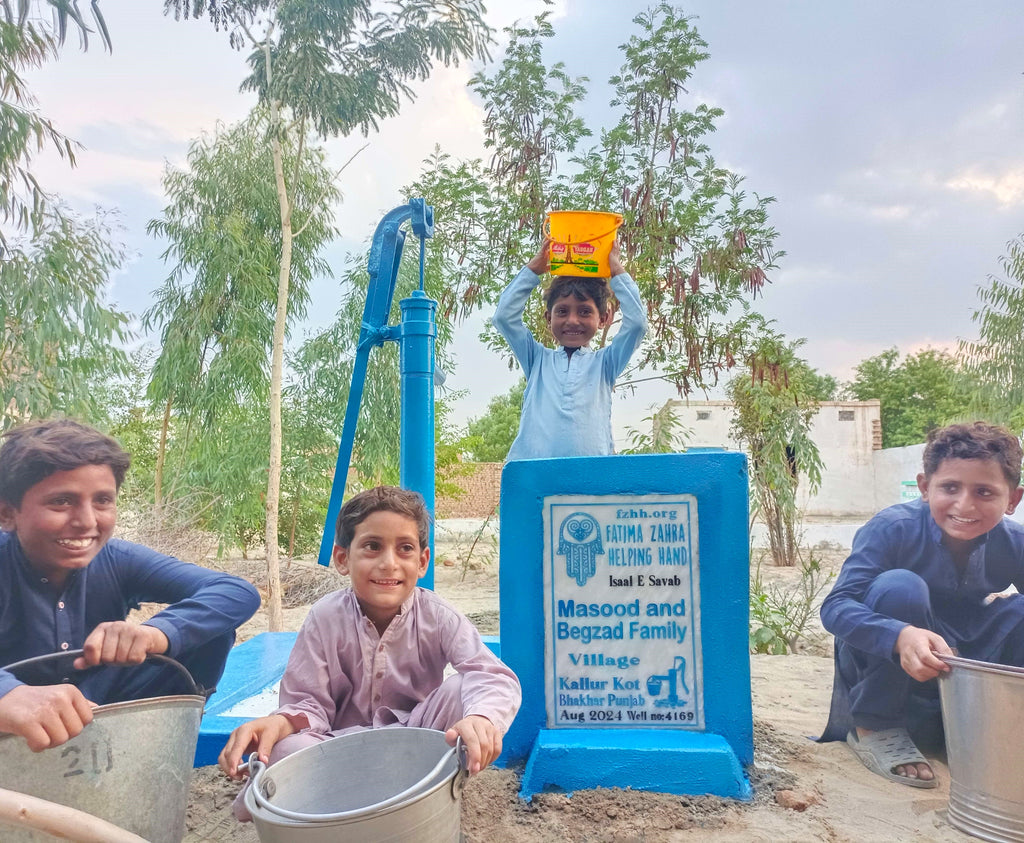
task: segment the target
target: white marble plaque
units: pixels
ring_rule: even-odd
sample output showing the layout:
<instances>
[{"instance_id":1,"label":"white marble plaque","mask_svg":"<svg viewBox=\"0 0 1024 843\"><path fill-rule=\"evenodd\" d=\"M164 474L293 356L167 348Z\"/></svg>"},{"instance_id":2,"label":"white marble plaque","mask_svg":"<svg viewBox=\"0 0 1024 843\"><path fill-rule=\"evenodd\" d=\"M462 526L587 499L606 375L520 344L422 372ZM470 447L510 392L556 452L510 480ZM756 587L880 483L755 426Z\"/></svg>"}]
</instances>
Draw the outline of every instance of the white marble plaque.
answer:
<instances>
[{"instance_id":1,"label":"white marble plaque","mask_svg":"<svg viewBox=\"0 0 1024 843\"><path fill-rule=\"evenodd\" d=\"M697 501L693 495L562 496L544 498L544 563L546 713L548 727L662 727L704 729L702 679Z\"/></svg>"}]
</instances>

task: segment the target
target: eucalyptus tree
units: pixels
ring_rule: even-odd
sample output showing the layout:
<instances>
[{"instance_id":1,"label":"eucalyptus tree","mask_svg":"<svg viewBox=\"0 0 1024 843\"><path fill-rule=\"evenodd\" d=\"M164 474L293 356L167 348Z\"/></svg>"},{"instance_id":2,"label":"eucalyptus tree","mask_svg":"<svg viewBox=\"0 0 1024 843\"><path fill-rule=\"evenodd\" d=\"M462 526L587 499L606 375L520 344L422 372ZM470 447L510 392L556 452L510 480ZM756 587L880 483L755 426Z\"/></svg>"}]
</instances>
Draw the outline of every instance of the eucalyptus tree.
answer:
<instances>
[{"instance_id":1,"label":"eucalyptus tree","mask_svg":"<svg viewBox=\"0 0 1024 843\"><path fill-rule=\"evenodd\" d=\"M0 431L29 417L45 416L57 412L94 418L101 412L90 384L98 378L115 377L127 369L127 357L118 345L129 338L128 316L106 302L106 289L112 272L123 263L123 251L113 243L104 218L80 220L64 210L58 214L46 214L36 225L32 237L8 244L0 260L0 325L4 326L0 346Z\"/></svg>"},{"instance_id":2,"label":"eucalyptus tree","mask_svg":"<svg viewBox=\"0 0 1024 843\"><path fill-rule=\"evenodd\" d=\"M1010 425L1019 431L1024 425L1024 352L1020 343L1021 327L1024 323L1024 234L1009 241L999 262L1006 277L990 276L987 285L979 288L980 306L971 316L979 331L978 339L960 342L959 355L967 373L978 381L978 388L971 403L973 411Z\"/></svg>"},{"instance_id":3,"label":"eucalyptus tree","mask_svg":"<svg viewBox=\"0 0 1024 843\"><path fill-rule=\"evenodd\" d=\"M45 222L50 199L30 170L32 156L48 146L74 166L77 145L35 109L35 100L21 75L24 70L35 68L56 57L70 26L80 32L83 48L87 46L90 28L72 0L49 0L40 4L29 0L0 0L0 143L0 256L9 246L9 237L3 226L7 225L17 232L33 231ZM105 46L110 47L110 40L98 3L92 3L93 19ZM49 208L50 215L59 212Z\"/></svg>"},{"instance_id":4,"label":"eucalyptus tree","mask_svg":"<svg viewBox=\"0 0 1024 843\"><path fill-rule=\"evenodd\" d=\"M797 525L799 512L797 492L801 475L810 494L814 494L820 486L823 465L816 445L810 435L810 428L822 400L828 400L835 386L834 381L817 374L796 354L804 340L788 342L765 325L760 339L752 351L744 371L730 379L726 387L728 398L733 404L732 437L746 449L750 457L749 468L752 497L756 510L767 527L771 552L776 565L795 566L799 554Z\"/></svg>"},{"instance_id":5,"label":"eucalyptus tree","mask_svg":"<svg viewBox=\"0 0 1024 843\"><path fill-rule=\"evenodd\" d=\"M125 370L127 358L117 345L129 336L128 317L108 302L106 292L111 274L125 259L105 214L83 220L65 209L38 181L31 170L33 156L48 147L74 165L76 144L39 113L22 73L55 58L70 25L86 36L89 28L73 4L60 0L37 4L23 0L15 4L5 0L0 3L0 290L0 326L0 430L29 417L61 412L95 417L98 409L90 383L103 376L116 376ZM108 47L110 42L97 7L96 22Z\"/></svg>"},{"instance_id":6,"label":"eucalyptus tree","mask_svg":"<svg viewBox=\"0 0 1024 843\"><path fill-rule=\"evenodd\" d=\"M491 30L484 24L481 0L400 0L384 5L365 0L165 0L165 10L181 17L209 17L217 28L226 30L232 46L248 49L249 72L241 88L255 92L269 116L268 144L273 163L273 183L277 193L281 241L278 264L276 318L270 370L270 453L266 503L266 545L270 584L270 625L280 621L278 578L278 520L282 447L281 416L285 327L291 277L295 201L293 195L296 172L285 167L283 147L290 139L295 149L295 167L301 163L308 133L321 139L377 129L379 120L398 113L403 98L412 98L411 81L427 78L435 60L448 65L470 57L484 57Z\"/></svg>"},{"instance_id":7,"label":"eucalyptus tree","mask_svg":"<svg viewBox=\"0 0 1024 843\"><path fill-rule=\"evenodd\" d=\"M624 43L622 70L612 78L611 122L594 133L576 113L588 90L585 78L571 78L561 63L546 67L542 58L544 42L555 34L548 12L537 17L533 25L508 28L509 46L498 70L476 74L471 85L483 101L485 141L491 156L485 161L456 161L438 149L426 162L422 176L409 191L429 196L438 218L452 221L436 239L434 269L450 281L441 301L441 312L462 318L480 306L492 306L511 275L542 239L545 213L552 209L596 209L620 212L626 221L620 233L623 258L647 302L650 330L632 366L653 366L683 394L715 383L723 371L743 361L762 324L750 307L782 252L775 250L776 232L767 219L771 199L747 192L742 179L716 162L708 141L723 111L694 100L688 93L698 64L708 57L706 42L679 9L663 4L633 18L638 31ZM525 318L538 336L545 336L540 301L534 301ZM492 331L484 339L494 348L505 348Z\"/></svg>"},{"instance_id":8,"label":"eucalyptus tree","mask_svg":"<svg viewBox=\"0 0 1024 843\"><path fill-rule=\"evenodd\" d=\"M289 169L290 218L294 225L289 244L290 291L282 316L278 278L283 243L274 173L277 161L266 153L266 138L275 128L267 110L257 109L247 120L199 139L190 146L186 170L167 169L163 184L170 203L147 230L169 243L163 257L173 268L143 319L146 328L160 331L162 348L154 366L148 397L165 408L162 441L166 441L172 413L177 417L182 445L187 452L198 433L216 423L217 416L238 406L267 407L273 383L269 361L274 346L283 344L287 323L304 317L308 303L308 286L313 277L331 274L320 252L335 235L332 209L340 197L321 147L311 147L307 136L286 135L279 140L281 164ZM267 436L274 417L258 411L253 414L268 421ZM159 501L162 473L157 469L157 495Z\"/></svg>"}]
</instances>

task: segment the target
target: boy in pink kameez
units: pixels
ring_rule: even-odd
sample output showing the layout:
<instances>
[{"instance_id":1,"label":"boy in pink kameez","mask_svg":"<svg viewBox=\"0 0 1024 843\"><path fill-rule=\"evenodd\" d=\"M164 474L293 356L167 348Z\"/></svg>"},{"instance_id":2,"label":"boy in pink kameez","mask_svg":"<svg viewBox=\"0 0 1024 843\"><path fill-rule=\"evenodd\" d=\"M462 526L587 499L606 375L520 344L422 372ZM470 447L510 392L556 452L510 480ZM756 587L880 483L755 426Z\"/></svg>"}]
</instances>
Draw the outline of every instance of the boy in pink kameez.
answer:
<instances>
[{"instance_id":1,"label":"boy in pink kameez","mask_svg":"<svg viewBox=\"0 0 1024 843\"><path fill-rule=\"evenodd\" d=\"M503 736L519 708L522 690L514 673L491 653L468 618L431 591L415 587L429 560L429 517L420 494L392 487L377 487L350 498L339 513L333 558L339 570L351 578L351 586L326 596L314 605L301 628L280 685L278 710L234 729L219 759L219 765L231 778L241 778L238 768L243 757L254 750L263 762L271 764L300 749L357 729L403 726L442 729L453 746L460 735L467 751L470 774L478 772L500 755ZM240 795L234 806L238 819L249 819ZM445 679L444 672L449 663L457 673Z\"/></svg>"}]
</instances>

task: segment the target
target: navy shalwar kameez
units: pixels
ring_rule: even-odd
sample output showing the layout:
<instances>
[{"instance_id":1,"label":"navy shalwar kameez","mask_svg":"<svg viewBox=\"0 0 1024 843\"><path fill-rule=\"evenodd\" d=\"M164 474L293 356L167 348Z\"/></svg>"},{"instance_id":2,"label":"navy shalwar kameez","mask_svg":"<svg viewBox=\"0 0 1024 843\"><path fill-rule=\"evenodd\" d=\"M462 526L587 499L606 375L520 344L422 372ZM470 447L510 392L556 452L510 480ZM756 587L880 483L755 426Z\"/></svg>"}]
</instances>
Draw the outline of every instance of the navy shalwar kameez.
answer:
<instances>
[{"instance_id":1,"label":"navy shalwar kameez","mask_svg":"<svg viewBox=\"0 0 1024 843\"><path fill-rule=\"evenodd\" d=\"M919 683L903 671L894 649L899 632L908 624L937 632L961 656L979 661L1024 666L1024 594L990 598L1012 585L1024 592L1024 526L1006 519L978 540L961 572L923 499L883 509L856 533L851 551L820 611L824 627L835 636L835 669L831 710L822 741L844 740L855 725L874 731L903 726L913 729L923 719L938 712L937 680Z\"/></svg>"}]
</instances>

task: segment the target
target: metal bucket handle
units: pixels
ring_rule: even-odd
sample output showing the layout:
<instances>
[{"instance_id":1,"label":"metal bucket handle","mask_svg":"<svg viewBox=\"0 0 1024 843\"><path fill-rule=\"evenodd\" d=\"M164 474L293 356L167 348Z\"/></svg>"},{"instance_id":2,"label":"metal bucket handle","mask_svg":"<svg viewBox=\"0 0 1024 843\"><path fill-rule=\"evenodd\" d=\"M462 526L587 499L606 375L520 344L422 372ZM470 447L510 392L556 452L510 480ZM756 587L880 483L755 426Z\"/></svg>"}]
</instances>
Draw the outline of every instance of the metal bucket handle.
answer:
<instances>
[{"instance_id":1,"label":"metal bucket handle","mask_svg":"<svg viewBox=\"0 0 1024 843\"><path fill-rule=\"evenodd\" d=\"M436 765L422 778L411 786L393 796L369 806L335 813L318 813L314 814L292 811L273 804L263 796L261 779L268 766L258 759L257 753L251 753L246 764L251 776L250 788L258 806L278 816L296 821L318 823L360 818L371 815L402 802L419 790L439 773L454 755L457 759L459 768L452 785L452 796L457 797L462 789L455 790L455 782L468 776L466 765L466 751L460 735L455 746L444 753Z\"/></svg>"},{"instance_id":2,"label":"metal bucket handle","mask_svg":"<svg viewBox=\"0 0 1024 843\"><path fill-rule=\"evenodd\" d=\"M78 649L51 653L26 659L4 666L3 670L16 675L17 669L36 666L57 659L74 659L84 655L84 649ZM176 660L163 654L149 653L146 657L146 661L153 661L163 663L176 669L181 675L187 679L189 684L193 689L192 693L197 696L205 696L205 691L195 680L188 669Z\"/></svg>"}]
</instances>

